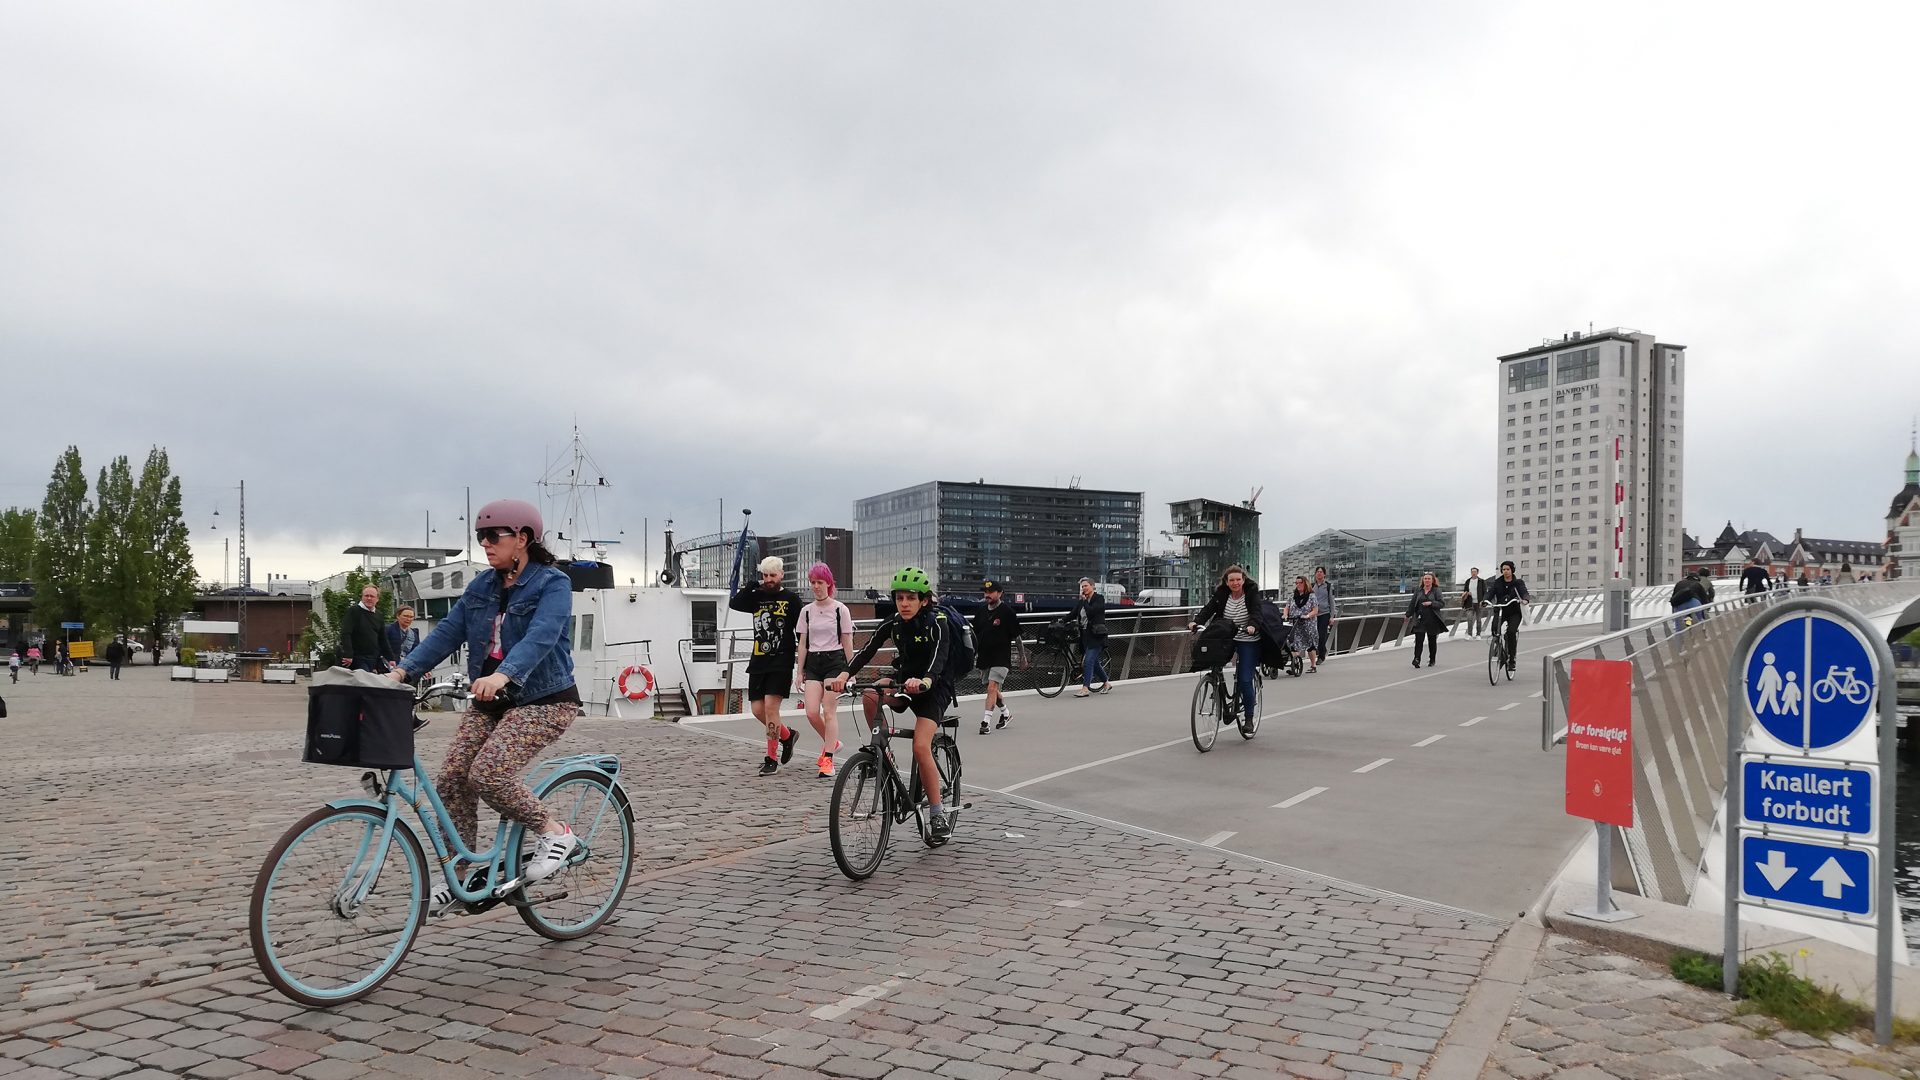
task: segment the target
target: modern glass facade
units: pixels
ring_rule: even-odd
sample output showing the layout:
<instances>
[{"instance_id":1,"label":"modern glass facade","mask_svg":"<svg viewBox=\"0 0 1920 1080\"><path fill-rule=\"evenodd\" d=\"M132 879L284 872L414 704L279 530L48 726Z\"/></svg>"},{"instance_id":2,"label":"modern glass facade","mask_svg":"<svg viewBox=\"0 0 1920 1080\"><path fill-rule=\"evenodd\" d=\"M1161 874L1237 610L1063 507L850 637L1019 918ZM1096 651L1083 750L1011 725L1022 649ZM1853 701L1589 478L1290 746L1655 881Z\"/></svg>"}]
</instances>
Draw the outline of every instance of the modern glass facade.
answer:
<instances>
[{"instance_id":1,"label":"modern glass facade","mask_svg":"<svg viewBox=\"0 0 1920 1080\"><path fill-rule=\"evenodd\" d=\"M836 583L843 586L852 579L852 544L853 530L845 528L814 527L766 537L761 546L764 555L778 556L784 560L788 584L804 597L808 596L805 575L815 562L824 562L832 569Z\"/></svg>"},{"instance_id":2,"label":"modern glass facade","mask_svg":"<svg viewBox=\"0 0 1920 1080\"><path fill-rule=\"evenodd\" d=\"M1173 532L1185 536L1187 600L1193 603L1205 603L1228 568L1236 564L1253 571L1257 581L1259 560L1259 512L1250 507L1205 499L1169 503Z\"/></svg>"},{"instance_id":3,"label":"modern glass facade","mask_svg":"<svg viewBox=\"0 0 1920 1080\"><path fill-rule=\"evenodd\" d=\"M1433 572L1444 588L1461 581L1456 575L1457 527L1397 530L1325 530L1280 552L1281 578L1271 586L1287 590L1296 576L1312 578L1315 567L1325 566L1337 596L1376 595L1411 591L1418 587L1422 573Z\"/></svg>"},{"instance_id":4,"label":"modern glass facade","mask_svg":"<svg viewBox=\"0 0 1920 1080\"><path fill-rule=\"evenodd\" d=\"M1115 580L1122 569L1139 567L1143 526L1142 493L956 482L933 482L855 501L854 587L884 592L894 572L905 564L928 568L938 590L971 593L985 577L1005 581L1010 592L1050 595L1071 595L1082 576L1099 581Z\"/></svg>"}]
</instances>

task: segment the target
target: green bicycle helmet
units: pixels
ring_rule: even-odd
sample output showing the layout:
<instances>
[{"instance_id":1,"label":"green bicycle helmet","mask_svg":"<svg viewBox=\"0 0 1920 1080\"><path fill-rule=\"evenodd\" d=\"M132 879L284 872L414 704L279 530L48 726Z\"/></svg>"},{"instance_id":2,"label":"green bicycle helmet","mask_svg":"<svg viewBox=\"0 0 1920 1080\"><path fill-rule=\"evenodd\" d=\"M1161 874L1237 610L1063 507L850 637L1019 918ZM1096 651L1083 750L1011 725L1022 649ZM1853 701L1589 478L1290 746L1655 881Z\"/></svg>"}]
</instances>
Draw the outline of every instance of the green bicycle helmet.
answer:
<instances>
[{"instance_id":1,"label":"green bicycle helmet","mask_svg":"<svg viewBox=\"0 0 1920 1080\"><path fill-rule=\"evenodd\" d=\"M909 566L903 568L893 576L889 592L905 591L924 595L932 592L931 582L925 571L916 567Z\"/></svg>"}]
</instances>

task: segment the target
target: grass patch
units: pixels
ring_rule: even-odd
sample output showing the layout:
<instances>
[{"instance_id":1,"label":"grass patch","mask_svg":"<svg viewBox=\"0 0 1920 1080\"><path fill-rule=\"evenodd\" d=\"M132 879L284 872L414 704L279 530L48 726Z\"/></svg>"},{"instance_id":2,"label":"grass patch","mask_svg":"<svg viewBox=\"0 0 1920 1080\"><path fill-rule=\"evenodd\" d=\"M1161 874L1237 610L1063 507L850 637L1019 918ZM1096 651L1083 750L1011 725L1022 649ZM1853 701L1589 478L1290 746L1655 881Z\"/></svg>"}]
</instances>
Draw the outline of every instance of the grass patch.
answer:
<instances>
[{"instance_id":1,"label":"grass patch","mask_svg":"<svg viewBox=\"0 0 1920 1080\"><path fill-rule=\"evenodd\" d=\"M1873 1011L1815 983L1794 971L1788 958L1778 953L1770 953L1740 963L1740 1013L1768 1015L1788 1028L1821 1038L1835 1033L1873 1028ZM1715 991L1723 987L1723 957L1682 950L1674 956L1669 967L1676 980ZM1894 1027L1896 1041L1914 1041L1920 1034L1920 1023L1896 1017Z\"/></svg>"}]
</instances>

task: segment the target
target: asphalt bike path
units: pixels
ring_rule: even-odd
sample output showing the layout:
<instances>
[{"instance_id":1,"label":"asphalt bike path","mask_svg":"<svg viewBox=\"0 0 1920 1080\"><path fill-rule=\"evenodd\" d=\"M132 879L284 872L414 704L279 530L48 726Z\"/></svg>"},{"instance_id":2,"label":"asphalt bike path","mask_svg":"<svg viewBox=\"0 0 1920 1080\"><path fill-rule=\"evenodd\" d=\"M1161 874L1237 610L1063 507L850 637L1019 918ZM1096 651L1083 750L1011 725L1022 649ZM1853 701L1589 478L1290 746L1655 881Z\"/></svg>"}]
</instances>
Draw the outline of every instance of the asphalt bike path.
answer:
<instances>
[{"instance_id":1,"label":"asphalt bike path","mask_svg":"<svg viewBox=\"0 0 1920 1080\"><path fill-rule=\"evenodd\" d=\"M1564 815L1560 759L1539 752L1538 657L1598 632L1585 626L1522 631L1516 680L1488 686L1483 637L1443 641L1438 668L1413 669L1405 648L1337 657L1312 674L1268 681L1259 734L1249 742L1225 727L1210 753L1197 753L1190 739L1188 714L1197 675L1119 684L1105 696L1046 700L1028 692L1010 697L1013 724L986 737L978 736L979 699L963 700L958 707L967 788L977 794L1008 793L1026 800L1228 850L1377 889L1507 919L1532 905L1585 833L1579 822ZM752 740L759 726L749 719L702 724L709 733ZM814 735L805 729L792 768L812 769ZM851 724L842 706L842 739Z\"/></svg>"}]
</instances>

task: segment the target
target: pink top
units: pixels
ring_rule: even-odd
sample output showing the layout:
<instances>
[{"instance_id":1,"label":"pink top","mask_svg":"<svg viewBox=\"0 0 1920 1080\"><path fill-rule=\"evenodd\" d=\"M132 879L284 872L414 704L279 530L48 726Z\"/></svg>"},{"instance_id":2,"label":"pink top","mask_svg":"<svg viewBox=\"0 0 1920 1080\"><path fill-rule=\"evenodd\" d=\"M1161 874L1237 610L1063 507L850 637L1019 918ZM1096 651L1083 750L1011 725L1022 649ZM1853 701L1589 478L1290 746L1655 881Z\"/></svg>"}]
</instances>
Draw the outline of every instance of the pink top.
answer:
<instances>
[{"instance_id":1,"label":"pink top","mask_svg":"<svg viewBox=\"0 0 1920 1080\"><path fill-rule=\"evenodd\" d=\"M818 601L804 606L800 616L800 632L805 638L808 653L825 652L842 648L841 634L853 632L850 610L840 601L827 599L824 609Z\"/></svg>"}]
</instances>

